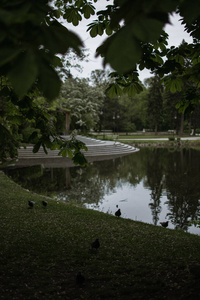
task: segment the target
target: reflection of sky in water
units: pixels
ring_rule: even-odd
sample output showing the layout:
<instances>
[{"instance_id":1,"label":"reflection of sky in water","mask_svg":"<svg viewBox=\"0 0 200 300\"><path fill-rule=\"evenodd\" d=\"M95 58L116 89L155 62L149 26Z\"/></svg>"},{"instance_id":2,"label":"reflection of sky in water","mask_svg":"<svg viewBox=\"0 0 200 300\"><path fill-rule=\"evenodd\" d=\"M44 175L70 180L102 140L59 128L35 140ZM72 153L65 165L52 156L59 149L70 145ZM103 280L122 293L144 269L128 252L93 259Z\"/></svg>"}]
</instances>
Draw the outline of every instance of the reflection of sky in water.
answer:
<instances>
[{"instance_id":1,"label":"reflection of sky in water","mask_svg":"<svg viewBox=\"0 0 200 300\"><path fill-rule=\"evenodd\" d=\"M143 182L140 182L136 187L132 186L126 183L119 187L115 187L115 192L111 194L104 195L104 198L100 201L98 205L90 204L86 204L86 207L107 213L114 214L117 209L116 205L120 208L122 213L121 217L143 222L153 224L153 218L151 209L149 205L151 197L151 191L143 186ZM158 215L159 218L157 226L161 226L159 222L167 221L167 214L169 211L166 204L167 198L165 195L160 198L161 202L161 211ZM193 226L188 227L188 232L195 234L200 234L200 229ZM174 229L174 225L170 222L168 228Z\"/></svg>"},{"instance_id":2,"label":"reflection of sky in water","mask_svg":"<svg viewBox=\"0 0 200 300\"><path fill-rule=\"evenodd\" d=\"M200 152L193 149L181 149L181 151L168 151L168 149L148 149L144 148L136 153L114 160L110 160L95 162L87 168L63 168L61 165L56 168L42 167L37 165L24 168L8 169L6 174L25 188L32 190L40 194L50 195L56 199L62 200L80 205L114 215L118 205L122 212L122 217L160 226L160 222L169 220L169 228L174 228L173 222L179 225L186 225L190 218L200 217L200 188L199 184L200 164ZM200 235L200 228L188 226L188 231ZM155 203L150 199L154 197ZM156 216L154 208L157 212Z\"/></svg>"}]
</instances>

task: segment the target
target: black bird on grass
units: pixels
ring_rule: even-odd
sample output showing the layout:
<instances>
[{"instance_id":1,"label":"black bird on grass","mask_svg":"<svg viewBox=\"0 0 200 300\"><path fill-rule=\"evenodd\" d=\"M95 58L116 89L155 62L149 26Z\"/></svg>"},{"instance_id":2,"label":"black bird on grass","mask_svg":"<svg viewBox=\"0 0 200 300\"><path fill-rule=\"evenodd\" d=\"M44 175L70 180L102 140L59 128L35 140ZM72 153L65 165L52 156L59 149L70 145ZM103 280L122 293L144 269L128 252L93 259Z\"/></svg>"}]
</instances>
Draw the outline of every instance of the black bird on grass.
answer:
<instances>
[{"instance_id":1,"label":"black bird on grass","mask_svg":"<svg viewBox=\"0 0 200 300\"><path fill-rule=\"evenodd\" d=\"M99 239L96 239L95 241L91 243L92 250L93 249L98 249L100 246Z\"/></svg>"},{"instance_id":2,"label":"black bird on grass","mask_svg":"<svg viewBox=\"0 0 200 300\"><path fill-rule=\"evenodd\" d=\"M165 222L161 222L159 223L163 226L161 227L166 227L164 228L168 227L168 223L170 222L167 221Z\"/></svg>"},{"instance_id":3,"label":"black bird on grass","mask_svg":"<svg viewBox=\"0 0 200 300\"><path fill-rule=\"evenodd\" d=\"M28 200L28 202L29 208L33 208L35 204L35 202L33 201Z\"/></svg>"},{"instance_id":4,"label":"black bird on grass","mask_svg":"<svg viewBox=\"0 0 200 300\"><path fill-rule=\"evenodd\" d=\"M76 283L78 286L82 286L85 281L85 277L83 276L81 272L78 272L76 276Z\"/></svg>"},{"instance_id":5,"label":"black bird on grass","mask_svg":"<svg viewBox=\"0 0 200 300\"><path fill-rule=\"evenodd\" d=\"M44 207L46 207L48 203L48 202L43 200L42 203Z\"/></svg>"},{"instance_id":6,"label":"black bird on grass","mask_svg":"<svg viewBox=\"0 0 200 300\"><path fill-rule=\"evenodd\" d=\"M115 216L120 217L121 215L121 210L119 209L115 212Z\"/></svg>"}]
</instances>

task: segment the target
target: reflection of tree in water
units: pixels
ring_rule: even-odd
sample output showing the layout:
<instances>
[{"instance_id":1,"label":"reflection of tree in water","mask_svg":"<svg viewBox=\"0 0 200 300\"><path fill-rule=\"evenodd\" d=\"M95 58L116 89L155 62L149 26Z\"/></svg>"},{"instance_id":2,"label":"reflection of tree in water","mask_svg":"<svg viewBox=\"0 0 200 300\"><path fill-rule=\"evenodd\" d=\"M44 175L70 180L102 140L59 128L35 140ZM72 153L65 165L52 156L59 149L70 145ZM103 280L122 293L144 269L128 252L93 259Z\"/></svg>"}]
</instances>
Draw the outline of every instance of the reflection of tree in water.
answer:
<instances>
[{"instance_id":1,"label":"reflection of tree in water","mask_svg":"<svg viewBox=\"0 0 200 300\"><path fill-rule=\"evenodd\" d=\"M10 169L5 170L5 173L9 176L11 176L13 180L22 186L22 187L41 194L50 195L52 194L52 192L65 189L66 181L65 175L66 171L64 168L52 169L54 168L48 168L44 169L41 165L35 165L37 166L32 166L20 168Z\"/></svg>"},{"instance_id":2,"label":"reflection of tree in water","mask_svg":"<svg viewBox=\"0 0 200 300\"><path fill-rule=\"evenodd\" d=\"M138 153L141 158L142 153L138 152L131 155L129 155L122 158L113 159L104 161L97 161L92 163L89 167L85 168L70 168L70 187L66 191L61 193L57 193L57 198L62 200L75 202L79 204L85 204L83 203L94 204L96 207L103 200L104 196L115 192L115 189L123 186L127 182L135 186L140 182L144 175L145 169L141 163L141 159L137 155Z\"/></svg>"},{"instance_id":3,"label":"reflection of tree in water","mask_svg":"<svg viewBox=\"0 0 200 300\"><path fill-rule=\"evenodd\" d=\"M188 221L196 219L199 213L200 191L199 181L200 167L200 151L189 149L182 149L178 151L171 152L166 149L144 148L137 152L120 158L103 161L98 161L85 168L73 167L75 168L44 168L41 166L36 166L18 169L10 169L6 170L6 174L12 177L14 181L26 188L35 192L52 196L56 194L58 198L68 201L98 205L103 199L106 194L114 193L116 189L128 184L135 187L143 180L144 188L150 189L150 208L152 212L154 224L157 224L161 210L161 198L164 190L167 196L167 203L169 212L168 217L175 226L183 227L188 225Z\"/></svg>"},{"instance_id":4,"label":"reflection of tree in water","mask_svg":"<svg viewBox=\"0 0 200 300\"><path fill-rule=\"evenodd\" d=\"M124 157L120 159L121 162L118 167L118 172L122 182L130 183L133 186L135 186L141 182L146 173L146 162L148 159L147 149L141 149L140 151Z\"/></svg>"},{"instance_id":5,"label":"reflection of tree in water","mask_svg":"<svg viewBox=\"0 0 200 300\"><path fill-rule=\"evenodd\" d=\"M164 174L163 157L164 153L163 153L162 149L158 149L154 148L149 156L149 158L147 162L146 179L144 181L144 186L148 186L151 190L151 194L150 195L151 197L149 205L152 212L153 218L153 225L157 225L159 218L159 217L161 210L161 201L160 199L162 195L164 179Z\"/></svg>"},{"instance_id":6,"label":"reflection of tree in water","mask_svg":"<svg viewBox=\"0 0 200 300\"><path fill-rule=\"evenodd\" d=\"M199 152L190 149L186 151L186 149L182 149L178 152L170 153L166 167L166 189L168 201L167 202L169 210L168 216L171 221L176 227L187 231L189 221L196 219L199 214L199 208L200 194L199 185L200 163L200 157Z\"/></svg>"},{"instance_id":7,"label":"reflection of tree in water","mask_svg":"<svg viewBox=\"0 0 200 300\"><path fill-rule=\"evenodd\" d=\"M121 185L120 176L118 176L118 167L121 161L109 160L99 164L97 163L92 163L89 167L83 168L75 167L77 168L70 168L70 184L69 188L65 191L61 193L57 193L57 199L59 199L80 204L88 203L97 205L103 199L104 195L114 192L114 188Z\"/></svg>"}]
</instances>

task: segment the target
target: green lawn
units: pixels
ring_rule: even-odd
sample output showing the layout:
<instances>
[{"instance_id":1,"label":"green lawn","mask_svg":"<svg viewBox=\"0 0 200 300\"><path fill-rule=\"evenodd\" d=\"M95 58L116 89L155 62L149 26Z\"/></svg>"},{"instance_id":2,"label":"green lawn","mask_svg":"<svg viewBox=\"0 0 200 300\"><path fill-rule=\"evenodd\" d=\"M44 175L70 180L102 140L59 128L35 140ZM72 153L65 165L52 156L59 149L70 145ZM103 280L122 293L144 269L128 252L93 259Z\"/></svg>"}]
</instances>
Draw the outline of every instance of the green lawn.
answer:
<instances>
[{"instance_id":1,"label":"green lawn","mask_svg":"<svg viewBox=\"0 0 200 300\"><path fill-rule=\"evenodd\" d=\"M126 139L133 140L143 139L147 140L167 138L167 139L170 138L174 137L175 139L179 138L179 136L171 134L156 134L158 135L146 133L147 134L130 134L126 135L125 133L113 134L106 134L100 133L102 134L92 134L89 136L100 139L113 140L117 139L118 140L128 140ZM182 136L185 137L190 137L192 136L186 135ZM200 141L200 136L199 139Z\"/></svg>"},{"instance_id":2,"label":"green lawn","mask_svg":"<svg viewBox=\"0 0 200 300\"><path fill-rule=\"evenodd\" d=\"M58 202L48 199L48 206L43 208L41 202L44 198L23 189L0 172L0 202L1 208L0 212L1 218L0 226L1 242L0 248L1 256L0 277L1 299L91 299L199 299L200 293L200 237L182 232L115 217L110 215ZM75 277L79 270L85 275L85 283L81 286L76 286ZM98 250L91 250L91 243L98 237L101 245ZM34 209L28 208L27 200L32 200L36 202Z\"/></svg>"}]
</instances>

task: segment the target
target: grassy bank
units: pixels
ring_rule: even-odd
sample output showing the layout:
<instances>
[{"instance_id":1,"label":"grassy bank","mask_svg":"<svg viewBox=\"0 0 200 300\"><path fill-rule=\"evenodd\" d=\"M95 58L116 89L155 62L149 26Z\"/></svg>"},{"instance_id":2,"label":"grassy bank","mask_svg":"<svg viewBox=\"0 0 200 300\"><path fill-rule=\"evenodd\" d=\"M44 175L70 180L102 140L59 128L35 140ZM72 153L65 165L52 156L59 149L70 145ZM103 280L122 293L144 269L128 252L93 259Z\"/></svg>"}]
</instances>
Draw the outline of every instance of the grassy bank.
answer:
<instances>
[{"instance_id":1,"label":"grassy bank","mask_svg":"<svg viewBox=\"0 0 200 300\"><path fill-rule=\"evenodd\" d=\"M155 141L145 140L140 141L134 140L120 140L121 143L123 143L136 147L174 147L174 148L179 147L186 148L188 147L192 148L196 147L199 148L200 146L200 141L191 141L193 140L187 141L181 141L181 143L180 143L176 141L165 141L153 140Z\"/></svg>"},{"instance_id":2,"label":"grassy bank","mask_svg":"<svg viewBox=\"0 0 200 300\"><path fill-rule=\"evenodd\" d=\"M1 241L0 251L1 255L0 277L1 299L110 299L198 299L200 292L200 237L181 232L120 218L66 204L61 203L48 199L48 205L45 209L41 204L42 197L24 190L0 172L0 189L1 221L0 225ZM75 279L78 270L85 275L85 282L81 287L76 284ZM98 237L101 245L98 250L91 250L91 243ZM29 209L27 203L28 199L36 202L34 209Z\"/></svg>"},{"instance_id":3,"label":"grassy bank","mask_svg":"<svg viewBox=\"0 0 200 300\"><path fill-rule=\"evenodd\" d=\"M178 146L185 147L191 147L195 146L199 147L200 145L200 136L198 140L182 140L179 136L170 134L157 134L159 135L151 134L138 134L126 135L122 133L114 135L105 135L103 133L99 134L93 135L90 136L101 140L106 140L117 141L137 147L142 147L144 146L149 147L153 146L158 147L174 147ZM187 135L183 135L184 138L190 137L192 136ZM167 140L162 140L164 138ZM174 139L175 140L170 140L170 139Z\"/></svg>"}]
</instances>

